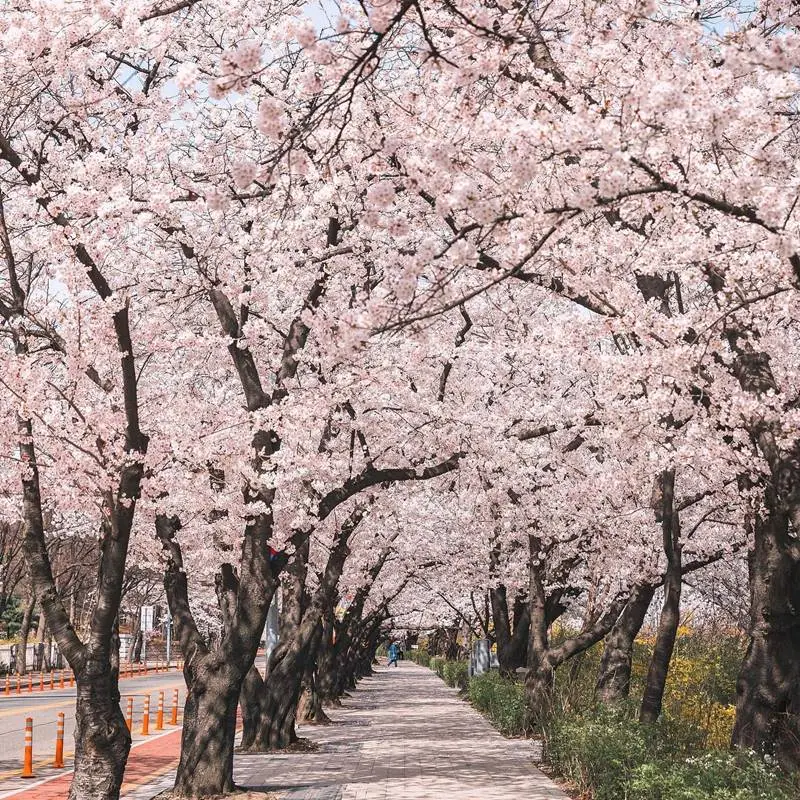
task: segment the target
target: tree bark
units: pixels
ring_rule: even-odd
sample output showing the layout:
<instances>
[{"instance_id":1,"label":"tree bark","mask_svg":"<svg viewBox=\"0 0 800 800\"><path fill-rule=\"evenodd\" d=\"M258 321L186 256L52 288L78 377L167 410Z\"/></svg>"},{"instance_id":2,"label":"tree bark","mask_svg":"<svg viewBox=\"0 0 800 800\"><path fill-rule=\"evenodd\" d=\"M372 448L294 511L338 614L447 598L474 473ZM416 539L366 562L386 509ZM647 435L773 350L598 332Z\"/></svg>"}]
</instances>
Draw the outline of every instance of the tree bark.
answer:
<instances>
[{"instance_id":1,"label":"tree bark","mask_svg":"<svg viewBox=\"0 0 800 800\"><path fill-rule=\"evenodd\" d=\"M662 504L660 517L664 550L667 557L667 569L664 584L664 604L661 612L654 651L650 661L639 718L643 724L652 724L657 720L661 712L666 681L680 621L680 604L682 585L682 571L679 515L674 503L675 477L674 470L665 470L660 477Z\"/></svg>"},{"instance_id":2,"label":"tree bark","mask_svg":"<svg viewBox=\"0 0 800 800\"><path fill-rule=\"evenodd\" d=\"M253 749L262 713L262 699L264 695L264 681L258 669L254 664L248 672L243 683L240 696L240 705L243 726L241 744L243 750Z\"/></svg>"},{"instance_id":3,"label":"tree bark","mask_svg":"<svg viewBox=\"0 0 800 800\"><path fill-rule=\"evenodd\" d=\"M527 605L520 607L519 598L515 598L515 609L513 629L508 606L506 587L501 584L489 590L497 649L497 653L500 673L508 676L514 674L518 668L526 665L526 654L530 621Z\"/></svg>"},{"instance_id":4,"label":"tree bark","mask_svg":"<svg viewBox=\"0 0 800 800\"><path fill-rule=\"evenodd\" d=\"M287 748L298 740L295 728L295 722L304 664L299 663L298 655L287 650L271 662L268 676L264 682L258 708L258 714L252 735L248 737L248 750L252 752L263 752Z\"/></svg>"},{"instance_id":5,"label":"tree bark","mask_svg":"<svg viewBox=\"0 0 800 800\"><path fill-rule=\"evenodd\" d=\"M77 692L75 737L75 771L69 794L69 800L116 800L119 796L124 770L131 744L131 737L119 704L118 685L107 653L97 658L90 658L84 667L76 674Z\"/></svg>"},{"instance_id":6,"label":"tree bark","mask_svg":"<svg viewBox=\"0 0 800 800\"><path fill-rule=\"evenodd\" d=\"M772 423L755 417L748 425L748 430L770 470L763 498L763 507L753 510L753 547L749 555L751 607L749 645L737 682L737 709L732 741L733 745L775 755L783 766L790 770L800 769L800 610L800 547L796 538L800 532L800 441L796 440L788 446L782 446ZM733 370L743 390L759 398L780 391L771 368L769 354L752 347L758 339L749 328L738 329L732 324L724 331L734 356Z\"/></svg>"},{"instance_id":7,"label":"tree bark","mask_svg":"<svg viewBox=\"0 0 800 800\"><path fill-rule=\"evenodd\" d=\"M649 584L637 587L611 631L606 638L604 652L601 660L596 688L599 699L603 702L609 704L625 699L629 696L634 642L644 622L655 592L655 586Z\"/></svg>"},{"instance_id":8,"label":"tree bark","mask_svg":"<svg viewBox=\"0 0 800 800\"><path fill-rule=\"evenodd\" d=\"M297 741L295 723L303 676L307 668L312 668L315 655L315 641L325 609L333 604L336 588L350 550L349 539L364 516L367 507L355 506L340 527L330 551L319 585L310 604L305 603L305 583L308 566L308 539L303 548L299 548L293 562L288 569L289 579L285 587L283 615L281 622L281 642L272 654L260 701L258 725L251 743L248 735L249 749L258 752L286 748Z\"/></svg>"},{"instance_id":9,"label":"tree bark","mask_svg":"<svg viewBox=\"0 0 800 800\"><path fill-rule=\"evenodd\" d=\"M336 652L336 644L333 640L335 625L334 609L330 607L325 612L323 618L321 640L317 658L317 675L316 686L318 699L321 705L338 703L334 688L334 676Z\"/></svg>"},{"instance_id":10,"label":"tree bark","mask_svg":"<svg viewBox=\"0 0 800 800\"><path fill-rule=\"evenodd\" d=\"M329 724L331 720L324 711L319 693L317 689L317 669L318 657L321 647L323 635L323 624L321 620L317 625L309 650L309 655L306 661L306 666L301 683L301 690L296 719L299 724Z\"/></svg>"},{"instance_id":11,"label":"tree bark","mask_svg":"<svg viewBox=\"0 0 800 800\"><path fill-rule=\"evenodd\" d=\"M755 521L755 545L749 559L751 598L751 625L749 645L737 681L736 718L732 740L734 746L776 756L782 765L789 770L800 770L800 620L800 555L796 541L789 531L787 516L774 507L774 498L768 498L768 513L758 515Z\"/></svg>"},{"instance_id":12,"label":"tree bark","mask_svg":"<svg viewBox=\"0 0 800 800\"><path fill-rule=\"evenodd\" d=\"M547 723L553 708L553 689L556 669L570 659L583 652L602 639L613 628L629 597L620 593L609 605L605 612L583 631L553 647L549 639L549 627L555 614L556 618L562 612L552 610L561 607L560 596L555 604L545 591L545 552L538 537L529 534L529 613L530 623L528 647L528 667L525 680L526 726L529 730L540 730Z\"/></svg>"},{"instance_id":13,"label":"tree bark","mask_svg":"<svg viewBox=\"0 0 800 800\"><path fill-rule=\"evenodd\" d=\"M530 729L541 729L549 717L552 706L552 692L555 666L548 661L550 652L546 608L546 598L541 543L537 536L529 535L529 619L528 666L525 679L526 727Z\"/></svg>"},{"instance_id":14,"label":"tree bark","mask_svg":"<svg viewBox=\"0 0 800 800\"><path fill-rule=\"evenodd\" d=\"M216 578L216 587L224 624L224 633L218 646L212 649L200 634L189 606L187 578L184 570L181 550L176 538L181 522L176 518L159 515L156 520L157 535L169 557L164 581L165 589L184 659L184 672L187 688L180 759L175 781L174 796L184 798L212 797L233 792L233 758L237 705L245 676L253 666L258 645L282 563L269 564L266 541L271 530L271 514L247 523L241 558L245 577L239 578L230 564L223 564Z\"/></svg>"},{"instance_id":15,"label":"tree bark","mask_svg":"<svg viewBox=\"0 0 800 800\"><path fill-rule=\"evenodd\" d=\"M226 794L234 791L233 772L233 760L236 720L236 711L242 680L235 666L231 665L225 653L212 651L195 657L184 669L187 686L187 695L184 711L181 752L174 789L177 797L202 798Z\"/></svg>"}]
</instances>

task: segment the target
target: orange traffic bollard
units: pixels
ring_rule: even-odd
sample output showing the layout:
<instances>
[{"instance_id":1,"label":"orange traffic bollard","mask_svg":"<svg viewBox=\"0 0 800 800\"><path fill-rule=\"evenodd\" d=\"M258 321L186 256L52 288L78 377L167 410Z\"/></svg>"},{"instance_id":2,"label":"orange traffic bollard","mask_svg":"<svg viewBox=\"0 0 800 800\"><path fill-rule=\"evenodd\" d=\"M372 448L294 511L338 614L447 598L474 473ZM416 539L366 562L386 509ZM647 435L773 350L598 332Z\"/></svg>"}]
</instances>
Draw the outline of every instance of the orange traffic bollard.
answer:
<instances>
[{"instance_id":1,"label":"orange traffic bollard","mask_svg":"<svg viewBox=\"0 0 800 800\"><path fill-rule=\"evenodd\" d=\"M149 724L150 702L150 696L146 695L144 699L144 703L142 723L141 734L143 736L149 735Z\"/></svg>"},{"instance_id":2,"label":"orange traffic bollard","mask_svg":"<svg viewBox=\"0 0 800 800\"><path fill-rule=\"evenodd\" d=\"M133 705L134 701L133 697L128 697L127 700L126 719L126 723L129 731L132 731L133 717Z\"/></svg>"},{"instance_id":3,"label":"orange traffic bollard","mask_svg":"<svg viewBox=\"0 0 800 800\"><path fill-rule=\"evenodd\" d=\"M157 714L156 725L156 730L163 731L164 723L164 694L163 690L159 691L158 700Z\"/></svg>"},{"instance_id":4,"label":"orange traffic bollard","mask_svg":"<svg viewBox=\"0 0 800 800\"><path fill-rule=\"evenodd\" d=\"M17 676L16 687L16 694L19 695L21 694L21 687L22 683L21 678L20 676Z\"/></svg>"},{"instance_id":5,"label":"orange traffic bollard","mask_svg":"<svg viewBox=\"0 0 800 800\"><path fill-rule=\"evenodd\" d=\"M10 676L6 674L5 685L4 693L7 697L11 693L10 688Z\"/></svg>"},{"instance_id":6,"label":"orange traffic bollard","mask_svg":"<svg viewBox=\"0 0 800 800\"><path fill-rule=\"evenodd\" d=\"M65 684L64 671L62 670L60 671L59 688L62 688L61 689L65 688Z\"/></svg>"},{"instance_id":7,"label":"orange traffic bollard","mask_svg":"<svg viewBox=\"0 0 800 800\"><path fill-rule=\"evenodd\" d=\"M33 688L33 679L32 674L29 674L28 692L32 694Z\"/></svg>"},{"instance_id":8,"label":"orange traffic bollard","mask_svg":"<svg viewBox=\"0 0 800 800\"><path fill-rule=\"evenodd\" d=\"M25 724L24 753L24 758L23 769L21 775L22 778L31 778L35 777L33 770L33 719L27 716Z\"/></svg>"},{"instance_id":9,"label":"orange traffic bollard","mask_svg":"<svg viewBox=\"0 0 800 800\"><path fill-rule=\"evenodd\" d=\"M64 749L64 732L65 716L63 712L59 712L57 717L56 741L54 762L53 766L56 768L64 768L64 759L63 755Z\"/></svg>"},{"instance_id":10,"label":"orange traffic bollard","mask_svg":"<svg viewBox=\"0 0 800 800\"><path fill-rule=\"evenodd\" d=\"M178 725L178 709L179 689L175 688L173 694L173 699L170 724L173 725Z\"/></svg>"},{"instance_id":11,"label":"orange traffic bollard","mask_svg":"<svg viewBox=\"0 0 800 800\"><path fill-rule=\"evenodd\" d=\"M69 686L72 687L74 686L74 672L70 670L69 682Z\"/></svg>"},{"instance_id":12,"label":"orange traffic bollard","mask_svg":"<svg viewBox=\"0 0 800 800\"><path fill-rule=\"evenodd\" d=\"M54 678L54 672L51 670L50 676L49 687L53 691L55 687Z\"/></svg>"}]
</instances>

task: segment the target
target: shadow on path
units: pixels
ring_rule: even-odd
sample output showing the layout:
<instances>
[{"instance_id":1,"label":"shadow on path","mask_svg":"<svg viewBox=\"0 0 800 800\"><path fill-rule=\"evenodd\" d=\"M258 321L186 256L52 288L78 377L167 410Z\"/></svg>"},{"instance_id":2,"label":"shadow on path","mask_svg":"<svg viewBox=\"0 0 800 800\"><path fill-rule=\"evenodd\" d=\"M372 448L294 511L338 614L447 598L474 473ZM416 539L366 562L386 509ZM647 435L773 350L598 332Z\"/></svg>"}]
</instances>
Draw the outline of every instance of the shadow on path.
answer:
<instances>
[{"instance_id":1,"label":"shadow on path","mask_svg":"<svg viewBox=\"0 0 800 800\"><path fill-rule=\"evenodd\" d=\"M237 755L235 767L236 782L249 788L273 791L286 800L388 800L399 797L420 800L566 800L566 796L532 764L533 745L530 741L505 739L430 670L405 662L398 668L379 667L374 676L361 681L357 691L338 708L328 711L335 725L303 728L300 733L321 745L317 752L281 756Z\"/></svg>"}]
</instances>

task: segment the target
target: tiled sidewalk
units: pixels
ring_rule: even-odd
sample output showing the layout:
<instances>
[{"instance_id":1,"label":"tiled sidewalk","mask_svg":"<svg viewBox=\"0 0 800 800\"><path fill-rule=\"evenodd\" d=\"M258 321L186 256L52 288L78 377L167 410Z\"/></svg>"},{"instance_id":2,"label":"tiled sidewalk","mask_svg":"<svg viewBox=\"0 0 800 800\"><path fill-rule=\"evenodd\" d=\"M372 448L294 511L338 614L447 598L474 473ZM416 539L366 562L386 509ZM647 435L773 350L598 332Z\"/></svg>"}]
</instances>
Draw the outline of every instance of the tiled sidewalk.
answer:
<instances>
[{"instance_id":1,"label":"tiled sidewalk","mask_svg":"<svg viewBox=\"0 0 800 800\"><path fill-rule=\"evenodd\" d=\"M320 744L318 752L286 755L236 755L235 782L249 788L271 790L284 800L510 800L566 800L566 795L532 765L533 743L524 740L505 740L476 712L427 669L403 661L399 668L378 668L376 676L364 680L342 708L329 711L336 724L303 728L299 733ZM173 783L171 774L125 796L127 800L147 800Z\"/></svg>"}]
</instances>

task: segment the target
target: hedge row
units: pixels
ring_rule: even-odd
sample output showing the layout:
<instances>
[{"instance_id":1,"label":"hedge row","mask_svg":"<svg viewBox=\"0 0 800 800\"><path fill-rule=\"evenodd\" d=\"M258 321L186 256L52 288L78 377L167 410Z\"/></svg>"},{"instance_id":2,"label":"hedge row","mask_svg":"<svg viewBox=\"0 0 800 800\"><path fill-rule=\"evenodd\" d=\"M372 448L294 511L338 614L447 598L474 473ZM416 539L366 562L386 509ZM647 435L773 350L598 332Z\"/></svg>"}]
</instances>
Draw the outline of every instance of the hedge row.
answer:
<instances>
[{"instance_id":1,"label":"hedge row","mask_svg":"<svg viewBox=\"0 0 800 800\"><path fill-rule=\"evenodd\" d=\"M699 749L695 730L672 720L665 720L654 726L643 726L637 722L634 705L611 708L596 705L581 714L561 713L554 718L545 733L548 755L555 772L570 781L581 794L594 800L796 800L800 795L800 786L753 754ZM428 666L449 685L466 691L469 700L503 735L516 736L525 734L525 708L524 685L520 682L504 678L495 671L468 678L468 663L429 656L418 649L411 657L416 663Z\"/></svg>"},{"instance_id":2,"label":"hedge row","mask_svg":"<svg viewBox=\"0 0 800 800\"><path fill-rule=\"evenodd\" d=\"M680 731L664 721L654 726L641 726L630 708L622 707L611 709L599 706L590 714L554 720L548 734L548 752L550 761L557 773L569 779L579 791L597 800L791 800L799 796L800 786L753 754L720 750L710 750L687 755L687 742Z\"/></svg>"}]
</instances>

